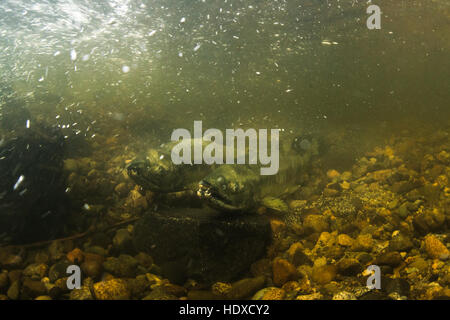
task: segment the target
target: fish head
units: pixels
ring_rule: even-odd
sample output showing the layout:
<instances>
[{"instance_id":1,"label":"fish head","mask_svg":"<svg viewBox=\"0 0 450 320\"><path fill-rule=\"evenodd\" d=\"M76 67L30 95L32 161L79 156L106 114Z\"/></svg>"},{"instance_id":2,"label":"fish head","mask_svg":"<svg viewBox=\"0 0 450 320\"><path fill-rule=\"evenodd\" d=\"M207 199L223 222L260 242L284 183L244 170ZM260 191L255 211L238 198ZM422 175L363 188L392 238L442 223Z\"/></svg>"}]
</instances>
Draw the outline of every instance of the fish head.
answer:
<instances>
[{"instance_id":1,"label":"fish head","mask_svg":"<svg viewBox=\"0 0 450 320\"><path fill-rule=\"evenodd\" d=\"M254 179L247 179L246 173L253 175L253 173L246 170L242 170L242 166L238 165L225 165L218 168L199 182L197 192L197 196L206 201L209 206L219 211L226 212L246 212L254 209L255 205L254 193L255 187L255 183Z\"/></svg>"}]
</instances>

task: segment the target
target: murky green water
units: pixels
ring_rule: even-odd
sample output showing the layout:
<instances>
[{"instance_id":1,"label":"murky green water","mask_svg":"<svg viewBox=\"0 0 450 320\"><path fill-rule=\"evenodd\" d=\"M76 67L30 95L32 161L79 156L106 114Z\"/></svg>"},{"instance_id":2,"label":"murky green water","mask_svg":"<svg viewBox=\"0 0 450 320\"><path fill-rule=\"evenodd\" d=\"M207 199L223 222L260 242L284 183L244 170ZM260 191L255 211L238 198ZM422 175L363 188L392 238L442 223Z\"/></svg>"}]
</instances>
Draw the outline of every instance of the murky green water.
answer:
<instances>
[{"instance_id":1,"label":"murky green water","mask_svg":"<svg viewBox=\"0 0 450 320\"><path fill-rule=\"evenodd\" d=\"M323 159L324 169L350 170L358 157L401 136L417 137L411 148L420 148L437 140L432 135L441 130L448 135L450 110L450 4L446 0L376 1L382 12L380 30L369 30L366 25L368 2L357 0L342 1L310 0L279 1L241 0L105 0L92 2L87 0L2 0L0 4L0 113L3 118L0 141L6 141L24 129L33 129L36 122L58 127L69 144L64 159L91 156L96 164L86 164L97 171L87 170L82 174L92 180L102 170L110 175L98 179L95 185L83 190L82 183L73 176L70 185L81 192L69 207L75 209L88 205L101 205L110 213L117 204L115 184L120 182L126 163L144 149L169 141L171 132L178 127L192 130L194 120L203 120L203 128L281 128L289 132L326 137L328 156ZM127 210L117 209L118 214L134 214ZM441 148L448 151L448 139Z\"/></svg>"}]
</instances>

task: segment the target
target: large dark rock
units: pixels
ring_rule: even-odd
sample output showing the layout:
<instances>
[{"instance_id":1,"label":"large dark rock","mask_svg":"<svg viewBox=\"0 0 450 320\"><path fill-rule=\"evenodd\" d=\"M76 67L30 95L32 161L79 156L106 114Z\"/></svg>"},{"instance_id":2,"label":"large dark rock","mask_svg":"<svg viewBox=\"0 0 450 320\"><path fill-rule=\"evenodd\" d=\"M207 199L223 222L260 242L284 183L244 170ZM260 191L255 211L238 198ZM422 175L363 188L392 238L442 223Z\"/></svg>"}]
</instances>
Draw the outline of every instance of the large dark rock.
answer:
<instances>
[{"instance_id":1,"label":"large dark rock","mask_svg":"<svg viewBox=\"0 0 450 320\"><path fill-rule=\"evenodd\" d=\"M161 267L163 275L173 282L181 284L188 278L207 284L217 281L231 281L250 269L250 265L264 254L265 250L271 239L271 231L269 222L266 217L253 214L239 215L220 214L210 209L176 208L172 209L164 209L157 212L149 211L135 224L134 241L136 249L147 253L153 257L157 265Z\"/></svg>"}]
</instances>

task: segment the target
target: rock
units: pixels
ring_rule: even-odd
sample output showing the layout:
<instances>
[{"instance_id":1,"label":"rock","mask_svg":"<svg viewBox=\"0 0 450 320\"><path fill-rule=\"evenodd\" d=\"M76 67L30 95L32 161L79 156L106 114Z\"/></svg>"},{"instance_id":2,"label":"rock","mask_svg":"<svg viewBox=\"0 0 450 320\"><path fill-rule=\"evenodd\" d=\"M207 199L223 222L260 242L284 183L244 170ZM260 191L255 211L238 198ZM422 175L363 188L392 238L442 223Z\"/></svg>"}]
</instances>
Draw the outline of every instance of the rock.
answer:
<instances>
[{"instance_id":1,"label":"rock","mask_svg":"<svg viewBox=\"0 0 450 320\"><path fill-rule=\"evenodd\" d=\"M162 286L162 287L164 290L166 292L171 295L178 297L180 297L185 296L187 292L185 288L175 284L167 283Z\"/></svg>"},{"instance_id":2,"label":"rock","mask_svg":"<svg viewBox=\"0 0 450 320\"><path fill-rule=\"evenodd\" d=\"M321 293L319 292L315 293L314 293L306 295L300 295L296 297L296 300L321 300L323 297Z\"/></svg>"},{"instance_id":3,"label":"rock","mask_svg":"<svg viewBox=\"0 0 450 320\"><path fill-rule=\"evenodd\" d=\"M242 299L250 297L257 291L263 287L265 283L265 278L261 276L261 277L243 279L232 284L231 287L226 296L229 299Z\"/></svg>"},{"instance_id":4,"label":"rock","mask_svg":"<svg viewBox=\"0 0 450 320\"><path fill-rule=\"evenodd\" d=\"M53 299L49 296L48 296L42 295L44 296L39 296L34 299L36 300L51 300Z\"/></svg>"},{"instance_id":5,"label":"rock","mask_svg":"<svg viewBox=\"0 0 450 320\"><path fill-rule=\"evenodd\" d=\"M278 259L275 259L272 266L273 276L273 281L276 286L281 286L290 280L295 280L299 276L297 271L294 265L293 265L288 261L284 259L280 258L276 258Z\"/></svg>"},{"instance_id":6,"label":"rock","mask_svg":"<svg viewBox=\"0 0 450 320\"><path fill-rule=\"evenodd\" d=\"M167 293L163 288L159 287L158 287L153 290L152 290L150 294L144 297L143 300L178 300L178 298L174 295Z\"/></svg>"},{"instance_id":7,"label":"rock","mask_svg":"<svg viewBox=\"0 0 450 320\"><path fill-rule=\"evenodd\" d=\"M14 281L9 288L7 292L7 294L8 298L12 300L16 300L19 298L20 294L20 282L18 281Z\"/></svg>"},{"instance_id":8,"label":"rock","mask_svg":"<svg viewBox=\"0 0 450 320\"><path fill-rule=\"evenodd\" d=\"M290 262L295 266L306 265L311 265L313 264L311 260L309 258L303 251L303 247L299 242L295 242L297 243L292 244L288 251L288 254Z\"/></svg>"},{"instance_id":9,"label":"rock","mask_svg":"<svg viewBox=\"0 0 450 320\"><path fill-rule=\"evenodd\" d=\"M108 255L108 251L103 248L104 247L98 246L90 246L85 249L85 253L90 253L99 255L103 256L107 256Z\"/></svg>"},{"instance_id":10,"label":"rock","mask_svg":"<svg viewBox=\"0 0 450 320\"><path fill-rule=\"evenodd\" d=\"M48 248L48 251L50 255L50 259L53 261L56 261L61 259L64 255L64 247L61 241L54 240L56 241L52 241Z\"/></svg>"},{"instance_id":11,"label":"rock","mask_svg":"<svg viewBox=\"0 0 450 320\"><path fill-rule=\"evenodd\" d=\"M399 266L403 261L403 259L399 252L394 251L392 252L386 252L379 255L376 259L375 264L378 265L386 265L394 268L395 267Z\"/></svg>"},{"instance_id":12,"label":"rock","mask_svg":"<svg viewBox=\"0 0 450 320\"><path fill-rule=\"evenodd\" d=\"M103 269L102 264L103 258L101 259L86 259L81 265L82 272L87 276L92 278L94 279L98 278L101 274Z\"/></svg>"},{"instance_id":13,"label":"rock","mask_svg":"<svg viewBox=\"0 0 450 320\"><path fill-rule=\"evenodd\" d=\"M213 294L220 297L224 297L231 291L232 285L228 283L218 282L217 282L212 285L211 290Z\"/></svg>"},{"instance_id":14,"label":"rock","mask_svg":"<svg viewBox=\"0 0 450 320\"><path fill-rule=\"evenodd\" d=\"M363 271L363 267L357 259L349 258L342 258L337 264L338 272L343 275L348 276L355 276L359 273Z\"/></svg>"},{"instance_id":15,"label":"rock","mask_svg":"<svg viewBox=\"0 0 450 320\"><path fill-rule=\"evenodd\" d=\"M329 230L329 225L327 217L326 217L322 215L318 215L310 214L305 219L303 223L303 225L307 231L311 232L320 233L324 232Z\"/></svg>"},{"instance_id":16,"label":"rock","mask_svg":"<svg viewBox=\"0 0 450 320\"><path fill-rule=\"evenodd\" d=\"M423 258L419 256L417 257L415 257L414 261L409 264L408 267L409 268L415 268L421 274L426 274L428 271L429 266L427 261Z\"/></svg>"},{"instance_id":17,"label":"rock","mask_svg":"<svg viewBox=\"0 0 450 320\"><path fill-rule=\"evenodd\" d=\"M218 281L229 282L250 269L251 264L262 256L271 238L271 233L269 221L266 217L253 214L227 215L208 209L183 208L157 211L149 211L136 223L133 240L137 250L147 253L154 259L156 264L161 267L162 275L175 284L182 284L189 278L205 284L211 284Z\"/></svg>"},{"instance_id":18,"label":"rock","mask_svg":"<svg viewBox=\"0 0 450 320\"><path fill-rule=\"evenodd\" d=\"M7 272L4 272L0 273L0 292L4 292L8 288L9 282L8 274Z\"/></svg>"},{"instance_id":19,"label":"rock","mask_svg":"<svg viewBox=\"0 0 450 320\"><path fill-rule=\"evenodd\" d=\"M327 171L327 176L329 180L336 181L339 179L340 175L340 173L336 170L332 169Z\"/></svg>"},{"instance_id":20,"label":"rock","mask_svg":"<svg viewBox=\"0 0 450 320\"><path fill-rule=\"evenodd\" d=\"M120 277L129 278L133 278L136 276L138 261L131 256L127 255L121 255L117 258L113 257L108 257L103 264L103 268L108 272L116 276Z\"/></svg>"},{"instance_id":21,"label":"rock","mask_svg":"<svg viewBox=\"0 0 450 320\"><path fill-rule=\"evenodd\" d=\"M286 292L282 289L275 287L270 287L259 290L252 298L252 300L282 300L286 297Z\"/></svg>"},{"instance_id":22,"label":"rock","mask_svg":"<svg viewBox=\"0 0 450 320\"><path fill-rule=\"evenodd\" d=\"M82 263L84 258L83 252L78 248L75 248L75 249L69 252L66 256L69 261L74 264L78 264L77 265Z\"/></svg>"},{"instance_id":23,"label":"rock","mask_svg":"<svg viewBox=\"0 0 450 320\"><path fill-rule=\"evenodd\" d=\"M22 270L11 270L8 274L9 282L12 283L21 279L22 275Z\"/></svg>"},{"instance_id":24,"label":"rock","mask_svg":"<svg viewBox=\"0 0 450 320\"><path fill-rule=\"evenodd\" d=\"M449 250L446 247L437 237L431 234L425 237L424 242L424 246L427 253L431 258L435 259L446 260L449 258L450 254Z\"/></svg>"},{"instance_id":25,"label":"rock","mask_svg":"<svg viewBox=\"0 0 450 320\"><path fill-rule=\"evenodd\" d=\"M153 258L149 255L143 252L139 252L135 257L135 259L140 263L138 264L146 268L150 268L153 264Z\"/></svg>"},{"instance_id":26,"label":"rock","mask_svg":"<svg viewBox=\"0 0 450 320\"><path fill-rule=\"evenodd\" d=\"M67 269L70 264L66 262L58 262L56 263L50 267L48 274L49 278L52 283L59 279L64 278L62 277L67 277Z\"/></svg>"},{"instance_id":27,"label":"rock","mask_svg":"<svg viewBox=\"0 0 450 320\"><path fill-rule=\"evenodd\" d=\"M416 188L420 187L420 183L419 182L407 181L402 181L398 182L395 182L392 186L391 190L395 193L403 194L408 192Z\"/></svg>"},{"instance_id":28,"label":"rock","mask_svg":"<svg viewBox=\"0 0 450 320\"><path fill-rule=\"evenodd\" d=\"M145 275L140 275L134 279L127 279L125 280L127 285L128 290L130 293L130 298L133 299L142 299L148 291L150 288L150 283L147 279Z\"/></svg>"},{"instance_id":29,"label":"rock","mask_svg":"<svg viewBox=\"0 0 450 320\"><path fill-rule=\"evenodd\" d=\"M333 295L332 301L333 300L357 300L356 296L352 293L346 291L342 291Z\"/></svg>"},{"instance_id":30,"label":"rock","mask_svg":"<svg viewBox=\"0 0 450 320\"><path fill-rule=\"evenodd\" d=\"M407 236L403 234L400 233L400 234L394 237L393 238L389 243L389 245L388 249L391 251L398 251L400 252L404 251L408 251L413 248L413 244L411 239Z\"/></svg>"},{"instance_id":31,"label":"rock","mask_svg":"<svg viewBox=\"0 0 450 320\"><path fill-rule=\"evenodd\" d=\"M126 286L125 280L117 279L113 279L105 281L98 282L93 285L93 290L95 298L99 300L125 300L130 298L130 294Z\"/></svg>"},{"instance_id":32,"label":"rock","mask_svg":"<svg viewBox=\"0 0 450 320\"><path fill-rule=\"evenodd\" d=\"M400 217L404 219L410 214L410 212L408 208L408 204L409 203L405 202L397 209L397 212Z\"/></svg>"},{"instance_id":33,"label":"rock","mask_svg":"<svg viewBox=\"0 0 450 320\"><path fill-rule=\"evenodd\" d=\"M271 219L270 222L270 227L272 231L273 234L279 234L283 233L286 229L286 225L283 221L276 219Z\"/></svg>"},{"instance_id":34,"label":"rock","mask_svg":"<svg viewBox=\"0 0 450 320\"><path fill-rule=\"evenodd\" d=\"M360 296L358 300L391 300L391 299L386 293L379 290L373 290L369 291Z\"/></svg>"},{"instance_id":35,"label":"rock","mask_svg":"<svg viewBox=\"0 0 450 320\"><path fill-rule=\"evenodd\" d=\"M43 282L26 278L23 282L22 287L22 291L24 295L33 298L39 296L45 295L47 294L47 290L45 285Z\"/></svg>"},{"instance_id":36,"label":"rock","mask_svg":"<svg viewBox=\"0 0 450 320\"><path fill-rule=\"evenodd\" d=\"M46 264L42 264L35 263L28 265L23 271L23 275L29 277L34 280L39 280L46 276L47 275L48 267Z\"/></svg>"},{"instance_id":37,"label":"rock","mask_svg":"<svg viewBox=\"0 0 450 320\"><path fill-rule=\"evenodd\" d=\"M383 278L382 281L382 290L386 292L388 294L394 293L398 293L400 296L404 296L409 297L410 293L410 285L406 279L398 278L391 279L389 278Z\"/></svg>"},{"instance_id":38,"label":"rock","mask_svg":"<svg viewBox=\"0 0 450 320\"><path fill-rule=\"evenodd\" d=\"M326 197L334 197L338 195L339 193L339 191L335 189L329 188L325 188L323 191L323 195Z\"/></svg>"},{"instance_id":39,"label":"rock","mask_svg":"<svg viewBox=\"0 0 450 320\"><path fill-rule=\"evenodd\" d=\"M445 214L439 210L425 210L425 211L414 216L413 221L413 225L416 232L420 235L425 235L430 232L436 232L441 230L445 227L445 223L446 219Z\"/></svg>"},{"instance_id":40,"label":"rock","mask_svg":"<svg viewBox=\"0 0 450 320\"><path fill-rule=\"evenodd\" d=\"M373 257L370 254L363 252L357 255L357 257L358 261L363 265L365 265L371 261L372 261Z\"/></svg>"},{"instance_id":41,"label":"rock","mask_svg":"<svg viewBox=\"0 0 450 320\"><path fill-rule=\"evenodd\" d=\"M324 265L317 267L313 267L312 276L312 280L317 283L323 285L333 281L336 276L337 272L337 267L333 265Z\"/></svg>"},{"instance_id":42,"label":"rock","mask_svg":"<svg viewBox=\"0 0 450 320\"><path fill-rule=\"evenodd\" d=\"M337 238L338 244L345 247L351 247L353 245L354 241L354 239L349 236L345 234L340 234Z\"/></svg>"},{"instance_id":43,"label":"rock","mask_svg":"<svg viewBox=\"0 0 450 320\"><path fill-rule=\"evenodd\" d=\"M8 269L20 268L21 267L23 263L23 259L21 255L11 253L7 252L4 252L0 257L0 266L2 266Z\"/></svg>"},{"instance_id":44,"label":"rock","mask_svg":"<svg viewBox=\"0 0 450 320\"><path fill-rule=\"evenodd\" d=\"M357 236L356 240L355 240L351 249L353 251L358 251L371 252L374 246L372 236L371 234L361 234Z\"/></svg>"}]
</instances>

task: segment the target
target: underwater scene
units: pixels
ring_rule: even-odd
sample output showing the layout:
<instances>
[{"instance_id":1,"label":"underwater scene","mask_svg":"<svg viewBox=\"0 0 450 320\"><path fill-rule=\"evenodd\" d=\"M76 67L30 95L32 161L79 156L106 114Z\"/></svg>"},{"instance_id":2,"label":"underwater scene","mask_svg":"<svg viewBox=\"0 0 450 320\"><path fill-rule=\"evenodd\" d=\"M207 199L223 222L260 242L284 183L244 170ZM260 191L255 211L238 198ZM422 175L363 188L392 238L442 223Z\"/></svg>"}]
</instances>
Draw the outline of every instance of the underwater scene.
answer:
<instances>
[{"instance_id":1,"label":"underwater scene","mask_svg":"<svg viewBox=\"0 0 450 320\"><path fill-rule=\"evenodd\" d=\"M450 294L450 1L444 0L62 0L0 0L0 300L449 300Z\"/></svg>"}]
</instances>

